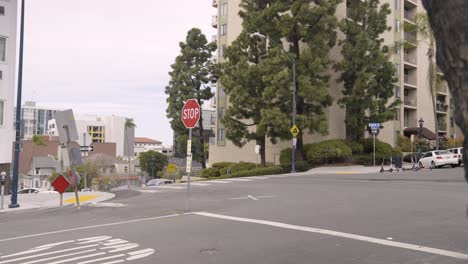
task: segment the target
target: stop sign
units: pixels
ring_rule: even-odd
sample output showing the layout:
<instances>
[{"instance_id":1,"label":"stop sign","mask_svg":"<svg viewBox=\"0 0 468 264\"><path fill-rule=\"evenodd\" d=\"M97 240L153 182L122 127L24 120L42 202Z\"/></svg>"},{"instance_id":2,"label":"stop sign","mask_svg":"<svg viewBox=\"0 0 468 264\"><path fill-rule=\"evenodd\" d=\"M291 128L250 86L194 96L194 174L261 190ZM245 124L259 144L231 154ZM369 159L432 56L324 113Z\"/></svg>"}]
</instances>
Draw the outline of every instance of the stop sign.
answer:
<instances>
[{"instance_id":1,"label":"stop sign","mask_svg":"<svg viewBox=\"0 0 468 264\"><path fill-rule=\"evenodd\" d=\"M200 106L197 100L195 99L191 99L187 100L183 108L182 109L182 121L184 124L186 128L194 128L197 124L200 118L201 112Z\"/></svg>"}]
</instances>

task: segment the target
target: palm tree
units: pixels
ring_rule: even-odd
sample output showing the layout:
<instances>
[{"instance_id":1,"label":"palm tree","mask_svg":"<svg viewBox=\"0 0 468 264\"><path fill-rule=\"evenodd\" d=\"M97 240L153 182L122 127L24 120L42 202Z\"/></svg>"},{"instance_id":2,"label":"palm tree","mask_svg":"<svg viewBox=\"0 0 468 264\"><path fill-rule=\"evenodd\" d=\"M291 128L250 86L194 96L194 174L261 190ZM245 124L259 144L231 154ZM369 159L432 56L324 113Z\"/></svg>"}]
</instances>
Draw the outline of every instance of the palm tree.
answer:
<instances>
[{"instance_id":1,"label":"palm tree","mask_svg":"<svg viewBox=\"0 0 468 264\"><path fill-rule=\"evenodd\" d=\"M136 126L136 125L133 118L126 118L125 125L125 139L127 139L127 133L128 129L135 128ZM131 166L130 145L130 140L127 141L128 154L128 171L127 169L128 177L127 182L128 188L130 185L130 170Z\"/></svg>"},{"instance_id":2,"label":"palm tree","mask_svg":"<svg viewBox=\"0 0 468 264\"><path fill-rule=\"evenodd\" d=\"M433 112L435 123L436 145L436 149L439 150L439 134L436 98L437 91L439 90L442 82L440 78L437 73L437 67L435 59L435 52L436 46L435 37L430 25L428 16L424 12L416 15L414 22L416 24L408 26L405 30L411 31L418 34L422 38L418 41L424 42L428 44L428 50L426 54L429 62L428 74L429 84L429 90L430 90L433 108Z\"/></svg>"}]
</instances>

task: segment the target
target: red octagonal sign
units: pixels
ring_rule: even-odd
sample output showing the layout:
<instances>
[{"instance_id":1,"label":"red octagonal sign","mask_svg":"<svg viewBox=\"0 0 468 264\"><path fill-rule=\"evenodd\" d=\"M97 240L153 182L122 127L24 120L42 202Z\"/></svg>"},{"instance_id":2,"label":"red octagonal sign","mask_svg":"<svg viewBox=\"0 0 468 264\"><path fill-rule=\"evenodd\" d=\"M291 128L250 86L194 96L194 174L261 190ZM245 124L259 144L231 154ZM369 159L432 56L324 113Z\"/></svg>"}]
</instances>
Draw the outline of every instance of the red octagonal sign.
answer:
<instances>
[{"instance_id":1,"label":"red octagonal sign","mask_svg":"<svg viewBox=\"0 0 468 264\"><path fill-rule=\"evenodd\" d=\"M194 128L197 124L200 118L201 112L200 106L197 100L195 99L191 99L187 100L183 108L182 109L182 121L184 124L186 128Z\"/></svg>"}]
</instances>

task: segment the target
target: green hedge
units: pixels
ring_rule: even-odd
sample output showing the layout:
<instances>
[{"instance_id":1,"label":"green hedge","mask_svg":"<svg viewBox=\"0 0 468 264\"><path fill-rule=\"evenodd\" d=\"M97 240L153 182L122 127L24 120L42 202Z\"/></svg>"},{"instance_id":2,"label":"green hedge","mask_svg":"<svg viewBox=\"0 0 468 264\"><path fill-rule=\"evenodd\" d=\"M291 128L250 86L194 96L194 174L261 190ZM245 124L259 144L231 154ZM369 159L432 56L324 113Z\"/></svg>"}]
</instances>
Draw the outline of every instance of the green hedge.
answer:
<instances>
[{"instance_id":1,"label":"green hedge","mask_svg":"<svg viewBox=\"0 0 468 264\"><path fill-rule=\"evenodd\" d=\"M207 178L214 177L219 177L220 175L220 170L216 168L206 168L208 169L203 169L201 172L201 177Z\"/></svg>"},{"instance_id":2,"label":"green hedge","mask_svg":"<svg viewBox=\"0 0 468 264\"><path fill-rule=\"evenodd\" d=\"M348 142L349 147L351 148L353 156L354 155L359 155L363 153L364 151L364 146L361 144L357 142Z\"/></svg>"},{"instance_id":3,"label":"green hedge","mask_svg":"<svg viewBox=\"0 0 468 264\"><path fill-rule=\"evenodd\" d=\"M245 162L241 162L239 163L233 163L231 166L225 167L219 170L221 176L229 173L230 174L235 173L240 171L251 170L257 167L258 166L254 163Z\"/></svg>"},{"instance_id":4,"label":"green hedge","mask_svg":"<svg viewBox=\"0 0 468 264\"><path fill-rule=\"evenodd\" d=\"M346 141L338 139L336 140L329 140L307 145L306 149L306 153L309 163L313 165L327 164L331 163L342 162L346 161L351 157L352 153L352 149L348 145Z\"/></svg>"},{"instance_id":5,"label":"green hedge","mask_svg":"<svg viewBox=\"0 0 468 264\"><path fill-rule=\"evenodd\" d=\"M270 166L272 167L267 167L257 168L249 170L239 171L228 175L224 175L220 177L222 178L239 177L256 176L265 175L270 175L279 174L283 173L283 168L280 166Z\"/></svg>"},{"instance_id":6,"label":"green hedge","mask_svg":"<svg viewBox=\"0 0 468 264\"><path fill-rule=\"evenodd\" d=\"M217 162L219 163L215 163L210 167L220 169L232 166L233 165L237 163L231 162Z\"/></svg>"},{"instance_id":7,"label":"green hedge","mask_svg":"<svg viewBox=\"0 0 468 264\"><path fill-rule=\"evenodd\" d=\"M303 172L308 171L311 167L308 162L309 161L297 161L296 164L296 172ZM292 164L290 163L285 163L287 164L282 164L280 165L283 169L284 172L290 172L292 167Z\"/></svg>"}]
</instances>

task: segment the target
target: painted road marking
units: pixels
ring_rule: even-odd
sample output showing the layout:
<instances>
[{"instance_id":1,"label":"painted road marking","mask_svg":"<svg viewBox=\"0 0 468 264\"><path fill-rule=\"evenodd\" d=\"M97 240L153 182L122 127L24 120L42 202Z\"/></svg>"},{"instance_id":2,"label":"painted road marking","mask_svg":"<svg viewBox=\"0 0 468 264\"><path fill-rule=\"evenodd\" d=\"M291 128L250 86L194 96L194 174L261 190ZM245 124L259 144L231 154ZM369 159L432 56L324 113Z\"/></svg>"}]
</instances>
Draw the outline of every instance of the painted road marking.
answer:
<instances>
[{"instance_id":1,"label":"painted road marking","mask_svg":"<svg viewBox=\"0 0 468 264\"><path fill-rule=\"evenodd\" d=\"M345 175L358 174L358 172L348 171L336 171L335 174Z\"/></svg>"},{"instance_id":2,"label":"painted road marking","mask_svg":"<svg viewBox=\"0 0 468 264\"><path fill-rule=\"evenodd\" d=\"M95 199L101 196L95 195L82 195L80 196L79 197L79 201L82 202L83 202ZM64 203L76 203L76 198L70 198L65 200L64 199Z\"/></svg>"},{"instance_id":3,"label":"painted road marking","mask_svg":"<svg viewBox=\"0 0 468 264\"><path fill-rule=\"evenodd\" d=\"M259 199L251 195L248 195L247 197L253 200L259 201L257 200Z\"/></svg>"},{"instance_id":4,"label":"painted road marking","mask_svg":"<svg viewBox=\"0 0 468 264\"><path fill-rule=\"evenodd\" d=\"M257 201L260 199L268 198L272 198L276 196L258 196L246 195L248 196L244 196L235 198L229 198L229 200L245 200L249 199Z\"/></svg>"},{"instance_id":5,"label":"painted road marking","mask_svg":"<svg viewBox=\"0 0 468 264\"><path fill-rule=\"evenodd\" d=\"M252 181L248 179L234 178L226 178L228 179L224 179L222 180L229 181L234 181L245 182Z\"/></svg>"},{"instance_id":6,"label":"painted road marking","mask_svg":"<svg viewBox=\"0 0 468 264\"><path fill-rule=\"evenodd\" d=\"M157 252L151 248L141 249L140 245L136 243L132 243L122 239L115 239L109 236L101 236L99 237L93 237L62 242L51 244L43 245L24 251L13 254L0 257L0 263L8 263L21 261L22 264L32 264L41 262L51 264L58 264L71 262L84 264L100 262L110 260L112 261L105 263L119 263L144 258ZM61 253L75 251L71 253L63 254ZM35 254L40 251L45 253ZM48 256L45 258L40 258L44 256ZM124 242L122 243L115 243L117 242ZM26 262L23 260L29 260ZM87 244L84 246L80 245Z\"/></svg>"},{"instance_id":7,"label":"painted road marking","mask_svg":"<svg viewBox=\"0 0 468 264\"><path fill-rule=\"evenodd\" d=\"M56 234L76 231L80 230L93 229L103 227L113 226L126 224L133 223L148 221L156 220L160 219L169 218L180 216L189 214L191 213L185 213L181 214L174 214L162 216L146 218L135 219L126 221L115 222L111 223L96 225L86 226L74 228L60 230L47 232L28 235L21 236L2 239L0 239L0 242L4 242L9 241L22 239L34 237L44 236Z\"/></svg>"},{"instance_id":8,"label":"painted road marking","mask_svg":"<svg viewBox=\"0 0 468 264\"><path fill-rule=\"evenodd\" d=\"M356 240L365 242L394 247L429 253L449 257L466 260L468 260L468 254L423 246L412 244L393 241L365 236L324 229L314 228L294 225L277 222L262 220L245 218L222 215L203 212L195 212L192 214L208 217L229 220L233 221L257 224L287 229L302 231L321 234L344 238Z\"/></svg>"},{"instance_id":9,"label":"painted road marking","mask_svg":"<svg viewBox=\"0 0 468 264\"><path fill-rule=\"evenodd\" d=\"M192 182L191 185L194 186L209 186L212 184L204 183Z\"/></svg>"},{"instance_id":10,"label":"painted road marking","mask_svg":"<svg viewBox=\"0 0 468 264\"><path fill-rule=\"evenodd\" d=\"M205 182L214 183L231 183L233 182L218 180L209 180L211 181L207 181Z\"/></svg>"},{"instance_id":11,"label":"painted road marking","mask_svg":"<svg viewBox=\"0 0 468 264\"><path fill-rule=\"evenodd\" d=\"M99 203L95 203L89 204L89 206L96 207L112 207L117 208L124 207L127 205L120 203L109 203L101 202Z\"/></svg>"},{"instance_id":12,"label":"painted road marking","mask_svg":"<svg viewBox=\"0 0 468 264\"><path fill-rule=\"evenodd\" d=\"M162 186L157 186L157 188L168 189L184 189L187 187L179 186L170 186L160 185Z\"/></svg>"}]
</instances>

